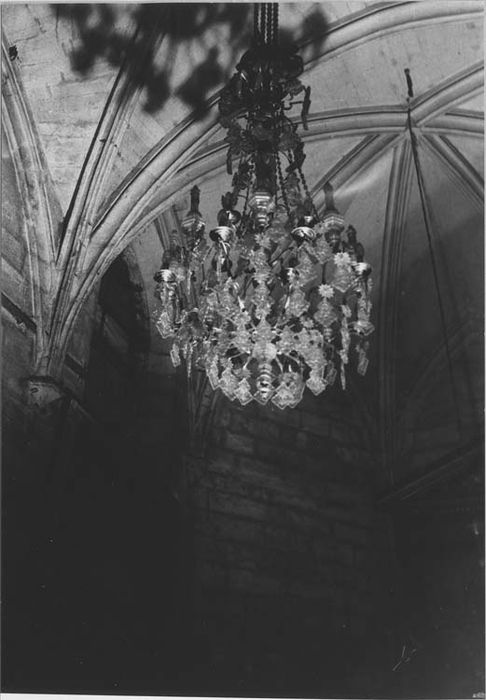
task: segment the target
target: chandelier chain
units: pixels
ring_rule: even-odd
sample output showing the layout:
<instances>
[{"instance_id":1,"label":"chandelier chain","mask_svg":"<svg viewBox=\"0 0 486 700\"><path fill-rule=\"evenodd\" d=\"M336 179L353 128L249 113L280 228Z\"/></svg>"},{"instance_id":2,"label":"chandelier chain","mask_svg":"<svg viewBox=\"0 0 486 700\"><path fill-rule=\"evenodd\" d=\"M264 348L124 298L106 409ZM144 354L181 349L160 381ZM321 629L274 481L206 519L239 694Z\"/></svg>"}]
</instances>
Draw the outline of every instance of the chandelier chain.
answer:
<instances>
[{"instance_id":1,"label":"chandelier chain","mask_svg":"<svg viewBox=\"0 0 486 700\"><path fill-rule=\"evenodd\" d=\"M261 7L261 17L260 32L264 45L266 42L266 34L267 24L266 20L267 8L267 4L263 3Z\"/></svg>"},{"instance_id":2,"label":"chandelier chain","mask_svg":"<svg viewBox=\"0 0 486 700\"><path fill-rule=\"evenodd\" d=\"M301 166L296 166L303 186L307 201L311 203L312 209L315 217L319 220L319 215L316 208L314 203L304 174L302 170Z\"/></svg>"},{"instance_id":3,"label":"chandelier chain","mask_svg":"<svg viewBox=\"0 0 486 700\"><path fill-rule=\"evenodd\" d=\"M250 195L250 190L251 189L247 188L245 194L245 199L242 214L242 218L246 217L247 214ZM253 169L253 164L250 169L250 173L252 173L254 168Z\"/></svg>"},{"instance_id":4,"label":"chandelier chain","mask_svg":"<svg viewBox=\"0 0 486 700\"><path fill-rule=\"evenodd\" d=\"M279 8L278 3L273 3L273 41L274 45L278 45L278 28Z\"/></svg>"},{"instance_id":5,"label":"chandelier chain","mask_svg":"<svg viewBox=\"0 0 486 700\"><path fill-rule=\"evenodd\" d=\"M254 20L254 37L257 43L262 43L267 46L277 45L278 41L278 22L279 12L278 3L255 3Z\"/></svg>"},{"instance_id":6,"label":"chandelier chain","mask_svg":"<svg viewBox=\"0 0 486 700\"><path fill-rule=\"evenodd\" d=\"M291 218L291 212L287 196L286 189L284 185L284 181L282 171L281 161L279 151L278 153L278 149L275 154L279 180L280 187L285 208L288 217Z\"/></svg>"}]
</instances>

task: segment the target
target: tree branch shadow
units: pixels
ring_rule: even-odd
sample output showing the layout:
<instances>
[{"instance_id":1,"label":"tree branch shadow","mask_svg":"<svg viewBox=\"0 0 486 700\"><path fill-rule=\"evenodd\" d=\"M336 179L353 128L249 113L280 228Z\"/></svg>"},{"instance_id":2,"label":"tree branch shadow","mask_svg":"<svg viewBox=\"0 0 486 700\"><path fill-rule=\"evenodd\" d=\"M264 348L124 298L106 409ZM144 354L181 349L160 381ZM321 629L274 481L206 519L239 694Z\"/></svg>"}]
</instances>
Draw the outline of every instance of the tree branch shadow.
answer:
<instances>
[{"instance_id":1,"label":"tree branch shadow","mask_svg":"<svg viewBox=\"0 0 486 700\"><path fill-rule=\"evenodd\" d=\"M88 4L54 4L50 6L57 19L70 21L77 39L70 56L73 71L88 78L98 61L104 60L118 69L124 66L137 86L144 90L144 109L151 114L160 110L171 96L178 96L199 118L203 114L207 100L217 87L229 78L241 53L249 47L251 39L253 3L184 3L148 3L123 5L98 3ZM324 42L328 24L321 9L313 3L310 10L293 33L281 29L280 38L282 44L298 43L305 39L310 49L311 58L317 56ZM175 86L174 73L176 58L190 63L190 76L180 84ZM173 58L161 66L157 61L157 51L162 38L168 47L166 53ZM226 48L230 48L231 60L221 61L221 36L226 36ZM191 60L192 48L203 49L205 57L198 61ZM122 28L130 24L135 28L131 34ZM182 58L178 49L182 47L186 49Z\"/></svg>"}]
</instances>

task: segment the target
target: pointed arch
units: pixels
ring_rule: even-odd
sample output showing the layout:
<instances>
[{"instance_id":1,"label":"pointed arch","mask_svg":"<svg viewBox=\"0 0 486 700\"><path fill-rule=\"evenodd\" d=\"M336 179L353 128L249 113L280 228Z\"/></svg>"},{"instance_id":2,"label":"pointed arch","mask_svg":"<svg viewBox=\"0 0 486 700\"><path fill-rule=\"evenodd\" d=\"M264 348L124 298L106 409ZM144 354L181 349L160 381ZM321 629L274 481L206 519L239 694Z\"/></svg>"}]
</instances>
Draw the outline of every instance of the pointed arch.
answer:
<instances>
[{"instance_id":1,"label":"pointed arch","mask_svg":"<svg viewBox=\"0 0 486 700\"><path fill-rule=\"evenodd\" d=\"M14 63L10 59L8 53L9 42L2 31L2 123L15 172L21 200L24 226L26 237L30 270L30 287L33 312L36 328L36 336L34 362L34 372L42 371L46 358L50 310L58 276L55 264L56 237L61 217L60 207L53 194L54 190L31 112Z\"/></svg>"}]
</instances>

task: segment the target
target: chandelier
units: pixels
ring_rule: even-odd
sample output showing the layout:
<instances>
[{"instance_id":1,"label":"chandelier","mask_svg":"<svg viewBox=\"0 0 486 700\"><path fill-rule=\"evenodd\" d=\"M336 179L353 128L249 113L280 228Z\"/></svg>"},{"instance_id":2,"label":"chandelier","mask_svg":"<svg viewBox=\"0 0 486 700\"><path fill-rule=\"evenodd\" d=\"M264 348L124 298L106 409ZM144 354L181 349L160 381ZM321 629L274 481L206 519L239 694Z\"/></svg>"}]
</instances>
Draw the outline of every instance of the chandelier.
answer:
<instances>
[{"instance_id":1,"label":"chandelier","mask_svg":"<svg viewBox=\"0 0 486 700\"><path fill-rule=\"evenodd\" d=\"M253 400L282 409L298 405L306 387L317 396L339 376L343 390L346 386L346 367L351 361L362 376L367 370L368 335L375 329L370 321L371 266L363 260L364 251L353 228L336 209L331 184L325 184L325 210L319 217L301 168L306 155L296 127L301 123L306 130L311 91L298 80L304 65L295 48L281 47L278 40L278 4L255 4L253 46L242 57L232 78L219 96L219 122L227 131L227 173L232 176L231 189L222 196L222 207L217 216L217 226L207 233L199 211L199 187L192 188L190 209L163 256L161 268L155 276L157 297L161 300L155 323L163 338L172 338L171 359L176 367L184 360L190 375L192 366L204 370L213 389L219 388L230 399L245 405ZM301 108L297 119L290 116L297 106Z\"/></svg>"}]
</instances>

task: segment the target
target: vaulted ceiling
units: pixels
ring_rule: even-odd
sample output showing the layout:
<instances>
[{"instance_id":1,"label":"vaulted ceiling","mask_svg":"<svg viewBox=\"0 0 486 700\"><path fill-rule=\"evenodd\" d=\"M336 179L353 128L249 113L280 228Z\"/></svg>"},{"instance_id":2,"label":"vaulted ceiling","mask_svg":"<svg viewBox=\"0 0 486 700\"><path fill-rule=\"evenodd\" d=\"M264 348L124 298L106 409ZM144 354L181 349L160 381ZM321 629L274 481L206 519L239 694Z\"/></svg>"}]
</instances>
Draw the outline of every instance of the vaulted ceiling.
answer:
<instances>
[{"instance_id":1,"label":"vaulted ceiling","mask_svg":"<svg viewBox=\"0 0 486 700\"><path fill-rule=\"evenodd\" d=\"M333 183L337 206L357 230L374 270L374 320L376 327L368 376L354 385L385 467L403 474L427 466L477 437L482 418L483 220L483 3L478 0L425 0L418 2L361 2L281 3L281 28L296 37L305 60L304 83L311 86L309 129L303 133L307 156L303 169L319 209L324 205L323 184ZM101 275L129 244L135 253L146 285L147 309L153 309L152 279L171 230L187 209L189 189L196 183L201 189L201 209L209 226L213 223L221 194L227 190L224 133L217 123L216 95L224 79L222 66L230 75L252 26L248 6L237 6L205 23L205 9L201 9L201 32L184 32L184 5L178 5L179 32L164 30L164 24L139 28L133 6L93 5L80 16L66 10L66 6L6 4L2 7L4 80L9 81L4 105L8 147L27 141L43 163L42 177L31 174L42 206L50 212L36 231L43 251L41 315L55 303L50 347L43 351L54 374L53 354L59 361L80 308ZM428 238L407 122L407 68L414 84L410 105L425 193L426 215L430 221ZM210 110L201 109L191 92L197 80L205 81ZM126 62L111 54L118 46L137 46ZM45 200L41 185L51 179L58 203ZM15 44L19 57L11 61L7 50ZM61 209L64 224L59 229L54 213ZM21 153L18 167L31 168ZM153 335L153 347L162 342Z\"/></svg>"}]
</instances>

